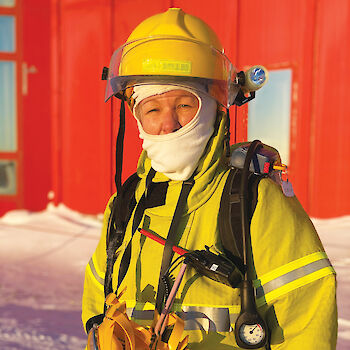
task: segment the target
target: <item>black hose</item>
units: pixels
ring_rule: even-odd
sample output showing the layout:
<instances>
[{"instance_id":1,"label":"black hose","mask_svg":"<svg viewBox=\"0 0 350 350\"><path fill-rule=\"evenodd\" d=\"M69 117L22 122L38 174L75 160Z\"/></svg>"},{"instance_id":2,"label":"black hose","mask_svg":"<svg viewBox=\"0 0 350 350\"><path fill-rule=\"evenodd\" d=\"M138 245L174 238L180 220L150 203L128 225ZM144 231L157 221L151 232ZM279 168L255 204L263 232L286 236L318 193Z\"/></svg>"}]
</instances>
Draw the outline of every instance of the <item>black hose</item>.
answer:
<instances>
[{"instance_id":1,"label":"black hose","mask_svg":"<svg viewBox=\"0 0 350 350\"><path fill-rule=\"evenodd\" d=\"M249 170L250 164L253 158L257 151L262 145L261 140L254 140L250 145L247 152L243 168L240 189L239 193L240 201L241 216L242 234L243 258L243 262L245 266L247 266L247 241L250 234L250 228L248 214L248 200L247 196L248 192L248 184ZM244 279L247 280L247 274L248 270L246 267L245 271Z\"/></svg>"}]
</instances>

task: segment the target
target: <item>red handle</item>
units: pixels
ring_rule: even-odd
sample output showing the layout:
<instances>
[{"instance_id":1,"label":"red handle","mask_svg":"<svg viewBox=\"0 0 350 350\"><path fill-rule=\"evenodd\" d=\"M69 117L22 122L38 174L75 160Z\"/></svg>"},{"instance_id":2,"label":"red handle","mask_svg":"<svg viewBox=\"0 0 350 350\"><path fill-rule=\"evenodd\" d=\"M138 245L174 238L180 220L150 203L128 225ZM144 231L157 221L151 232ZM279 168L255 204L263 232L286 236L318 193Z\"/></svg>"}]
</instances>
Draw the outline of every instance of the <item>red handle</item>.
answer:
<instances>
[{"instance_id":1,"label":"red handle","mask_svg":"<svg viewBox=\"0 0 350 350\"><path fill-rule=\"evenodd\" d=\"M163 245L164 247L165 243L165 240L141 228L139 228L140 233L153 240ZM183 255L189 251L187 251L185 250L176 246L173 246L172 249L174 252L180 255Z\"/></svg>"}]
</instances>

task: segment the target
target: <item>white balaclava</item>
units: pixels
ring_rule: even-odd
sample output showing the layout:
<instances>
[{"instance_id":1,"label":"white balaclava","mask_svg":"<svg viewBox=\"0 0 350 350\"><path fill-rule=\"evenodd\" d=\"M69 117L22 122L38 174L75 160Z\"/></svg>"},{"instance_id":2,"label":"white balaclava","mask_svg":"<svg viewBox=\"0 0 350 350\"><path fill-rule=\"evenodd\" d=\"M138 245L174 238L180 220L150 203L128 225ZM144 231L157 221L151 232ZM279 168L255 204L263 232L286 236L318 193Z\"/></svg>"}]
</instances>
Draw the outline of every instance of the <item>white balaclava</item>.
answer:
<instances>
[{"instance_id":1,"label":"white balaclava","mask_svg":"<svg viewBox=\"0 0 350 350\"><path fill-rule=\"evenodd\" d=\"M209 139L213 133L215 120L217 111L217 102L208 95L192 89L178 86L164 85L142 85L134 87L134 91L132 96L135 100L133 114L137 121L138 127L140 132L139 136L143 141L142 146L151 160L151 164L153 169L164 174L171 179L183 181L188 179L195 170L202 155ZM146 98L156 95L160 95L173 90L183 90L188 91L197 97L199 104L198 110L195 116L189 123L172 133L159 135L152 135L145 132L139 120L136 116L136 108L139 103Z\"/></svg>"}]
</instances>

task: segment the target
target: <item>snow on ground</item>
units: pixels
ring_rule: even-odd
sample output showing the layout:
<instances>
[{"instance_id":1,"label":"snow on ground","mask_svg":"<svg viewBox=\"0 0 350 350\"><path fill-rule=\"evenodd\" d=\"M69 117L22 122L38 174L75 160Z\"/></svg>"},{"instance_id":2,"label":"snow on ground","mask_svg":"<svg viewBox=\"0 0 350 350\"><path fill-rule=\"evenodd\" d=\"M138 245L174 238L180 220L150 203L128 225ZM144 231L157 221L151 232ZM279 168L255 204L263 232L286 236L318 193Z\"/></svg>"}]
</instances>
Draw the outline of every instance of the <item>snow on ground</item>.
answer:
<instances>
[{"instance_id":1,"label":"snow on ground","mask_svg":"<svg viewBox=\"0 0 350 350\"><path fill-rule=\"evenodd\" d=\"M101 222L96 219L85 217L67 209L63 206L54 207L50 205L46 211L37 213L31 213L24 211L15 211L7 213L0 221L0 350L46 349L67 350L84 349L85 343L85 336L80 318L81 308L81 296L83 288L83 279L85 267L97 243L101 228Z\"/></svg>"},{"instance_id":2,"label":"snow on ground","mask_svg":"<svg viewBox=\"0 0 350 350\"><path fill-rule=\"evenodd\" d=\"M101 227L101 218L85 216L70 210L61 204L57 207L49 205L46 211L34 213L22 210L8 212L0 221L0 350L26 350L30 349L43 350L72 350L85 349L85 336L80 319L81 299L85 267L97 243ZM350 264L350 216L328 220L314 219L314 223L324 244L329 257L337 272L339 316L339 336L337 350L344 350L350 348Z\"/></svg>"}]
</instances>

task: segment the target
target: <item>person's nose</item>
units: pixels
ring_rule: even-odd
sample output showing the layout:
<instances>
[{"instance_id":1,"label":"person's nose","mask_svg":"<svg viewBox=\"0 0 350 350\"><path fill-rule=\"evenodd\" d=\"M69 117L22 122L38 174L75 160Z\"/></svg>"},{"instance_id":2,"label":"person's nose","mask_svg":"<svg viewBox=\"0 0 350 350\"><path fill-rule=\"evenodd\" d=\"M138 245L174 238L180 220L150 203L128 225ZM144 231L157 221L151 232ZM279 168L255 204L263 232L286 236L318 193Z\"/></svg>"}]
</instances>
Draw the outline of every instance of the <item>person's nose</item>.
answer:
<instances>
[{"instance_id":1,"label":"person's nose","mask_svg":"<svg viewBox=\"0 0 350 350\"><path fill-rule=\"evenodd\" d=\"M176 110L170 108L165 110L164 109L162 116L162 122L161 127L160 134L168 134L176 131L181 128L181 123L180 125L176 111Z\"/></svg>"}]
</instances>

